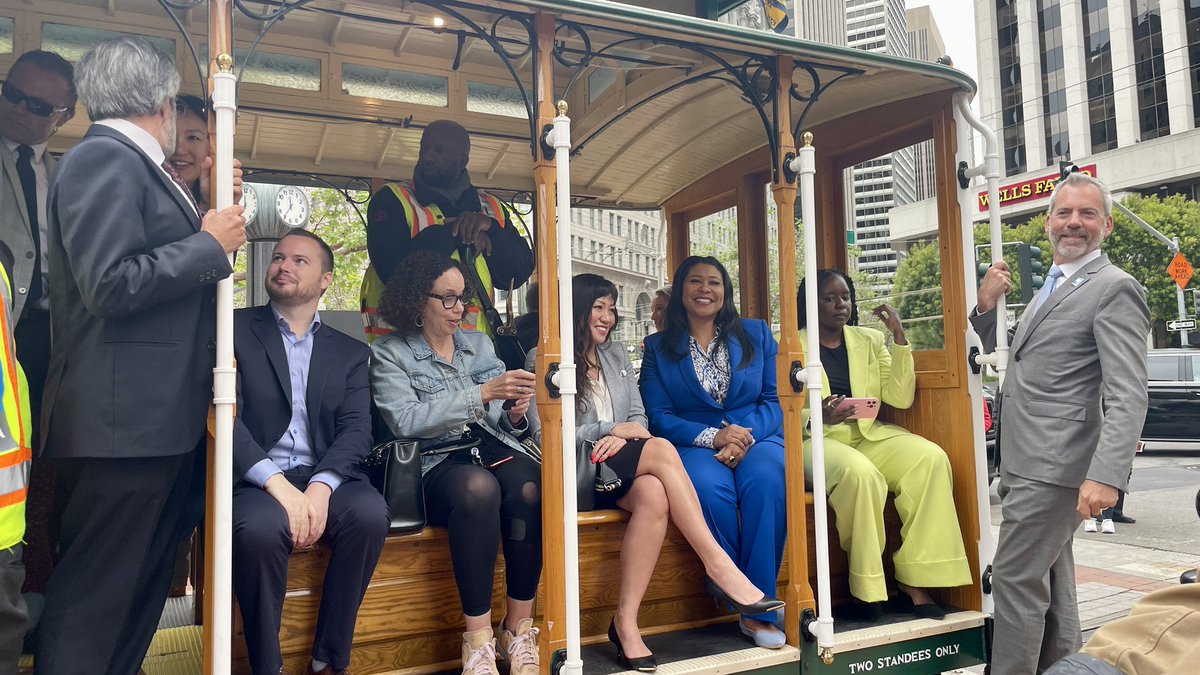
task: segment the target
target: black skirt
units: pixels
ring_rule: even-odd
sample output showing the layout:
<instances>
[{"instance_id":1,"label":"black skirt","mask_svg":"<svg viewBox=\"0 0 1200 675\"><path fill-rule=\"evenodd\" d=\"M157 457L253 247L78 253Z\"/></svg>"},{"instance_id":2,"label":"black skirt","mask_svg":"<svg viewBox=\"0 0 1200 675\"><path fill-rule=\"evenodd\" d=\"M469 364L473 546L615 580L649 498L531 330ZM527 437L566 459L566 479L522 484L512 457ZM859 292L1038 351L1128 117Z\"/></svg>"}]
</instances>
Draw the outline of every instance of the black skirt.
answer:
<instances>
[{"instance_id":1,"label":"black skirt","mask_svg":"<svg viewBox=\"0 0 1200 675\"><path fill-rule=\"evenodd\" d=\"M615 503L626 495L633 485L641 455L646 439L627 441L625 445L614 455L608 458L605 463L621 480L621 486L609 492L595 492L593 510L612 509L620 508Z\"/></svg>"}]
</instances>

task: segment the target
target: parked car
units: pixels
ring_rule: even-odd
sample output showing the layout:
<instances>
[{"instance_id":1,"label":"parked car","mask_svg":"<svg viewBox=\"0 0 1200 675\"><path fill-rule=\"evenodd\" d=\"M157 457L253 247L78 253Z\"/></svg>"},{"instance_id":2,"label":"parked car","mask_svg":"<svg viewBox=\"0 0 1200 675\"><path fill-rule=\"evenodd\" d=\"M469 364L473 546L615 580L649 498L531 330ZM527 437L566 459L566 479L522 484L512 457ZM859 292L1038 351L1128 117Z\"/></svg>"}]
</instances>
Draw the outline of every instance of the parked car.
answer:
<instances>
[{"instance_id":1,"label":"parked car","mask_svg":"<svg viewBox=\"0 0 1200 675\"><path fill-rule=\"evenodd\" d=\"M1141 436L1143 441L1200 442L1200 350L1184 348L1152 349L1147 355L1149 405Z\"/></svg>"}]
</instances>

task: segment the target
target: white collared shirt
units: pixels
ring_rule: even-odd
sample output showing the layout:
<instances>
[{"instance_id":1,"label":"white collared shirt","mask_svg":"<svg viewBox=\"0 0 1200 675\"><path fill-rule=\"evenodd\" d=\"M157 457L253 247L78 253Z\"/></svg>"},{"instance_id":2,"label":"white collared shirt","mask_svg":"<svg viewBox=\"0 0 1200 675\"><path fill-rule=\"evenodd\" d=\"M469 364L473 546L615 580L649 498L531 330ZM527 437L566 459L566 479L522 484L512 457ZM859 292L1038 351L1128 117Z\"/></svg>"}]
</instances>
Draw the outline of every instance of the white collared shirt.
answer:
<instances>
[{"instance_id":1,"label":"white collared shirt","mask_svg":"<svg viewBox=\"0 0 1200 675\"><path fill-rule=\"evenodd\" d=\"M1057 265L1063 274L1063 283L1070 279L1084 267L1102 255L1102 251L1098 249L1071 262Z\"/></svg>"},{"instance_id":2,"label":"white collared shirt","mask_svg":"<svg viewBox=\"0 0 1200 675\"><path fill-rule=\"evenodd\" d=\"M38 232L33 234L38 237L40 264L43 294L40 298L31 298L34 307L43 310L49 310L48 283L49 253L47 208L49 175L45 161L47 142L31 146L33 153L31 163L35 176L38 213L35 214L38 222ZM15 164L19 159L18 148L22 145L4 137L0 137L4 145L10 151ZM23 191L16 190L18 198L23 199Z\"/></svg>"},{"instance_id":3,"label":"white collared shirt","mask_svg":"<svg viewBox=\"0 0 1200 675\"><path fill-rule=\"evenodd\" d=\"M106 126L122 134L136 145L153 163L162 176L166 177L169 185L173 186L177 192L184 197L186 203L193 204L193 212L200 216L193 203L193 196L186 193L182 187L163 169L162 165L166 159L164 151L159 141L143 128L127 120L113 118L98 121L94 124Z\"/></svg>"}]
</instances>

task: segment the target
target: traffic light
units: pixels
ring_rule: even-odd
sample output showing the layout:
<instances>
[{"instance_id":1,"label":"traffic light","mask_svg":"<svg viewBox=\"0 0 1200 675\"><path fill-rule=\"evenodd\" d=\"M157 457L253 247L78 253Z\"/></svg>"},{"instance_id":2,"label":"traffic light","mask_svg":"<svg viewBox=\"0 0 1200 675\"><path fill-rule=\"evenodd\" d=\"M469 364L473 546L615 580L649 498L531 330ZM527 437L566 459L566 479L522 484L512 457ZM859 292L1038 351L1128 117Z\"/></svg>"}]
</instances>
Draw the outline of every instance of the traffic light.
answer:
<instances>
[{"instance_id":1,"label":"traffic light","mask_svg":"<svg viewBox=\"0 0 1200 675\"><path fill-rule=\"evenodd\" d=\"M1018 247L1018 269L1021 283L1020 292L1021 302L1027 304L1034 298L1044 284L1044 269L1043 254L1039 246L1021 243Z\"/></svg>"},{"instance_id":2,"label":"traffic light","mask_svg":"<svg viewBox=\"0 0 1200 675\"><path fill-rule=\"evenodd\" d=\"M1079 167L1071 162L1069 161L1059 161L1059 168L1060 180L1065 179L1068 175L1079 171Z\"/></svg>"},{"instance_id":3,"label":"traffic light","mask_svg":"<svg viewBox=\"0 0 1200 675\"><path fill-rule=\"evenodd\" d=\"M977 287L982 285L985 276L987 272L991 267L991 263L985 262L979 262L977 257Z\"/></svg>"}]
</instances>

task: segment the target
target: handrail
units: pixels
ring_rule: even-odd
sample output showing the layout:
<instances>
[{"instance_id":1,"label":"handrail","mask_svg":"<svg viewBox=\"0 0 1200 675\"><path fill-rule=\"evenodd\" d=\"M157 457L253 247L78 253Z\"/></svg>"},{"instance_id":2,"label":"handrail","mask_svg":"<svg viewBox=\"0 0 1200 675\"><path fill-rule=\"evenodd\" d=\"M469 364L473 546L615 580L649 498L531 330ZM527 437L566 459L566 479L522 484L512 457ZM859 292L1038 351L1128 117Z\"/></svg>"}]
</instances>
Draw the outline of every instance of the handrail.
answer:
<instances>
[{"instance_id":1,"label":"handrail","mask_svg":"<svg viewBox=\"0 0 1200 675\"><path fill-rule=\"evenodd\" d=\"M552 128L545 134L545 142L554 148L556 171L556 212L559 230L557 240L559 301L561 360L559 368L553 377L560 394L562 437L562 464L563 508L565 514L575 514L578 510L576 484L576 382L574 356L574 322L569 319L573 314L573 288L572 275L570 162L571 132L566 101L559 101ZM580 605L577 518L568 517L564 519L565 597L567 655L561 673L582 674L580 627Z\"/></svg>"},{"instance_id":2,"label":"handrail","mask_svg":"<svg viewBox=\"0 0 1200 675\"><path fill-rule=\"evenodd\" d=\"M983 163L975 166L962 169L960 175L966 179L983 175L987 184L990 230L991 257L994 262L1003 258L1000 212L999 183L1001 168L998 141L994 131L985 125L970 108L968 93L958 93L953 98L958 111L964 120L981 134L984 140L985 154ZM997 371L1000 385L1002 386L1007 368L1009 346L1006 298L1002 295L996 302L996 332L994 353L976 356L976 364L993 366Z\"/></svg>"},{"instance_id":3,"label":"handrail","mask_svg":"<svg viewBox=\"0 0 1200 675\"><path fill-rule=\"evenodd\" d=\"M234 411L236 400L236 372L233 341L233 280L231 275L217 283L217 305L216 360L214 370L215 440L214 455L210 462L212 541L211 557L212 577L207 593L212 613L206 619L210 642L208 674L223 675L230 672L232 655L232 582L233 462L232 458ZM236 77L232 74L233 60L228 50L217 47L214 61L218 71L212 74L212 108L215 121L213 201L218 210L233 206L233 139L236 120ZM210 24L211 36L211 44L228 47L229 42L228 25L216 13L219 3L213 3L214 13ZM232 268L234 256L229 253L228 258Z\"/></svg>"},{"instance_id":4,"label":"handrail","mask_svg":"<svg viewBox=\"0 0 1200 675\"><path fill-rule=\"evenodd\" d=\"M810 632L816 636L822 660L832 661L834 627L830 583L830 566L828 536L828 517L825 470L824 438L821 426L823 399L823 368L820 358L820 333L816 330L808 330L806 352L808 361L805 386L812 430L809 447L812 457L815 538L817 571L817 620L810 623ZM804 132L802 147L798 148L793 167L798 176L804 234L805 268L805 296L806 316L818 317L818 278L815 203L815 151L812 145L813 136L811 132Z\"/></svg>"}]
</instances>

